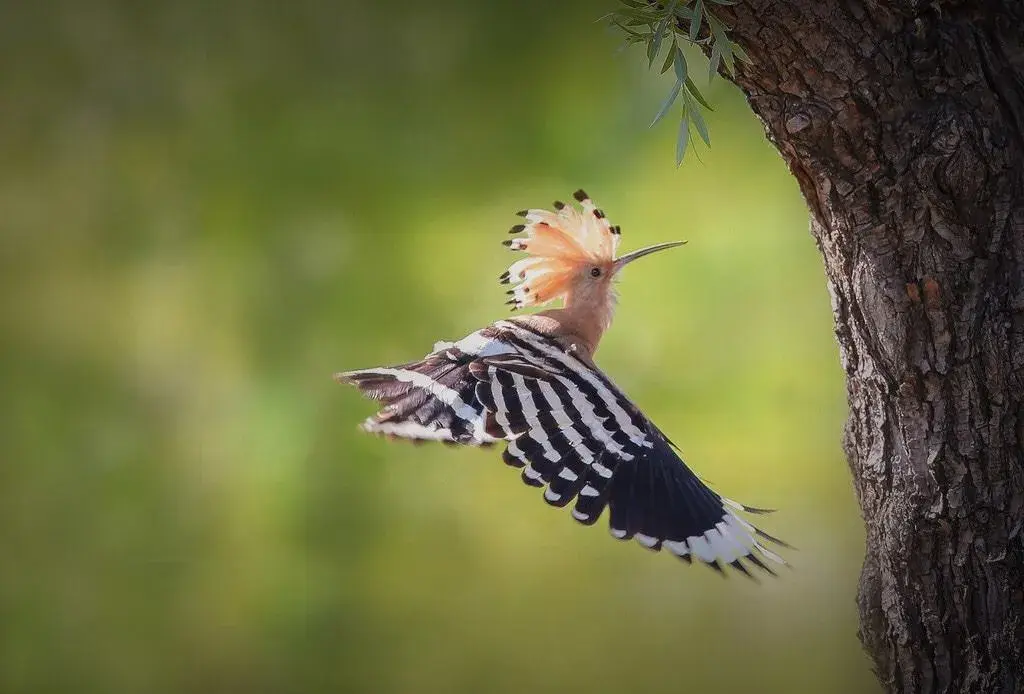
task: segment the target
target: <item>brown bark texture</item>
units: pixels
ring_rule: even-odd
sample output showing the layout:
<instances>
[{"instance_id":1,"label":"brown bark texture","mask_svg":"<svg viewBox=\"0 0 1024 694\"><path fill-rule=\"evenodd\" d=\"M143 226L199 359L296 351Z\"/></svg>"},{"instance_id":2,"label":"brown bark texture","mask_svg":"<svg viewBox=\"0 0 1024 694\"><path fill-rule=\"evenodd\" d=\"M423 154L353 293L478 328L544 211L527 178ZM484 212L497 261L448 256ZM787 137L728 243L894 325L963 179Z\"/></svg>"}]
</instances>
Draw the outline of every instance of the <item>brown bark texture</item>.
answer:
<instances>
[{"instance_id":1,"label":"brown bark texture","mask_svg":"<svg viewBox=\"0 0 1024 694\"><path fill-rule=\"evenodd\" d=\"M811 230L824 259L850 410L844 441L867 531L866 558L859 587L860 638L886 691L1024 693L1024 1L868 3L862 0L745 0L732 7L711 6L733 27L732 37L753 59L739 67L735 78L799 183L811 212Z\"/></svg>"}]
</instances>

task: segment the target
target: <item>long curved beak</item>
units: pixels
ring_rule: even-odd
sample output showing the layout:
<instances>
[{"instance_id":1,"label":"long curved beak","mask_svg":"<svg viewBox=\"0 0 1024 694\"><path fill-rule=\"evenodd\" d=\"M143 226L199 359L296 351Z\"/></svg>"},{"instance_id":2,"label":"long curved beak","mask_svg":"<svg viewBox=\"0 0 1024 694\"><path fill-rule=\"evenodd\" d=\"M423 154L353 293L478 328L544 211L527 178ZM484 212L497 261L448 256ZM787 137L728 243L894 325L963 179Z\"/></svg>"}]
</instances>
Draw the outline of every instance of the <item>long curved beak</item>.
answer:
<instances>
[{"instance_id":1,"label":"long curved beak","mask_svg":"<svg viewBox=\"0 0 1024 694\"><path fill-rule=\"evenodd\" d=\"M680 246L686 243L686 241L676 241L674 242L668 242L654 245L637 250L620 257L614 262L614 271L617 272L630 262L656 252Z\"/></svg>"}]
</instances>

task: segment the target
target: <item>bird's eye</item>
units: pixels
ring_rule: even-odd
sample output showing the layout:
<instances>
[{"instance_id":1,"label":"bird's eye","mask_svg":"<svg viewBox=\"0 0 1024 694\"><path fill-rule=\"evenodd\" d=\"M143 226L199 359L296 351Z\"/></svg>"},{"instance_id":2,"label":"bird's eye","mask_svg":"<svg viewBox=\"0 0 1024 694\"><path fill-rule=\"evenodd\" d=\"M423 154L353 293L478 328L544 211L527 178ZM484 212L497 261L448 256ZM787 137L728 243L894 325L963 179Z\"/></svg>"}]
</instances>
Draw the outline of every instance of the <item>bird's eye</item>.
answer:
<instances>
[{"instance_id":1,"label":"bird's eye","mask_svg":"<svg viewBox=\"0 0 1024 694\"><path fill-rule=\"evenodd\" d=\"M601 269L598 267L593 267L590 272L590 275L595 278L600 277L601 275Z\"/></svg>"}]
</instances>

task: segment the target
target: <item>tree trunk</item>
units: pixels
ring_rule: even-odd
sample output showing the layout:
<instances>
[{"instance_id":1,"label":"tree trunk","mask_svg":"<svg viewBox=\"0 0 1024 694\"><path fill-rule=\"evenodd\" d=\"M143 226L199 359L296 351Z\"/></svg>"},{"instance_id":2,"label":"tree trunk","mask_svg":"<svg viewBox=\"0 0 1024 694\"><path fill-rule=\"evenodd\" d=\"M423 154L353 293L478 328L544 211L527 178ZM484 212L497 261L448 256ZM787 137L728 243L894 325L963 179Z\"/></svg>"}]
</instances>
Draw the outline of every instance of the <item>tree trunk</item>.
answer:
<instances>
[{"instance_id":1,"label":"tree trunk","mask_svg":"<svg viewBox=\"0 0 1024 694\"><path fill-rule=\"evenodd\" d=\"M1024 692L1024 241L1024 4L1016 0L981 2L866 2L862 0L746 0L735 7L712 6L734 27L733 38L748 51L753 63L740 65L736 79L801 186L811 212L811 230L824 258L850 409L844 444L867 529L867 553L859 589L860 636L884 688L894 692Z\"/></svg>"}]
</instances>

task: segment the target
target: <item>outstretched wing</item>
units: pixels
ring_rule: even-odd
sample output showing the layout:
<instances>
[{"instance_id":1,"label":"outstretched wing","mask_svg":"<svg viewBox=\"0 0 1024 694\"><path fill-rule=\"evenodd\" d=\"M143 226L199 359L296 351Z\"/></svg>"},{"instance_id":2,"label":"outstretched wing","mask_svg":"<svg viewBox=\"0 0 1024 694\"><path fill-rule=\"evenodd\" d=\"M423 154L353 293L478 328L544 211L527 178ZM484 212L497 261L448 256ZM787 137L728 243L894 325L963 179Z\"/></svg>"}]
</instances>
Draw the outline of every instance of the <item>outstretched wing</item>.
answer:
<instances>
[{"instance_id":1,"label":"outstretched wing","mask_svg":"<svg viewBox=\"0 0 1024 694\"><path fill-rule=\"evenodd\" d=\"M478 331L455 343L438 342L431 353L418 361L391 367L379 367L335 374L335 380L356 385L362 393L382 403L380 411L363 422L361 426L365 431L391 437L421 441L428 440L469 445L488 445L504 437L496 424L494 415L488 412L476 398L477 381L469 367L480 360L512 352L512 348L502 343L500 330L493 326Z\"/></svg>"},{"instance_id":2,"label":"outstretched wing","mask_svg":"<svg viewBox=\"0 0 1024 694\"><path fill-rule=\"evenodd\" d=\"M655 552L663 547L687 561L694 557L718 569L725 562L746 573L745 561L771 572L764 560L785 564L780 556L765 547L763 540L781 543L741 518L736 511L759 512L723 498L702 483L677 455L669 441L601 371L546 335L512 320L498 322L455 343L442 343L421 361L396 367L363 370L339 375L340 380L357 384L364 393L385 403L382 411L362 424L365 430L392 436L478 445L506 440L505 463L521 469L524 483L544 489L544 501L557 507L573 503L572 515L579 523L594 524L607 507L611 534L618 539L634 539Z\"/></svg>"}]
</instances>

